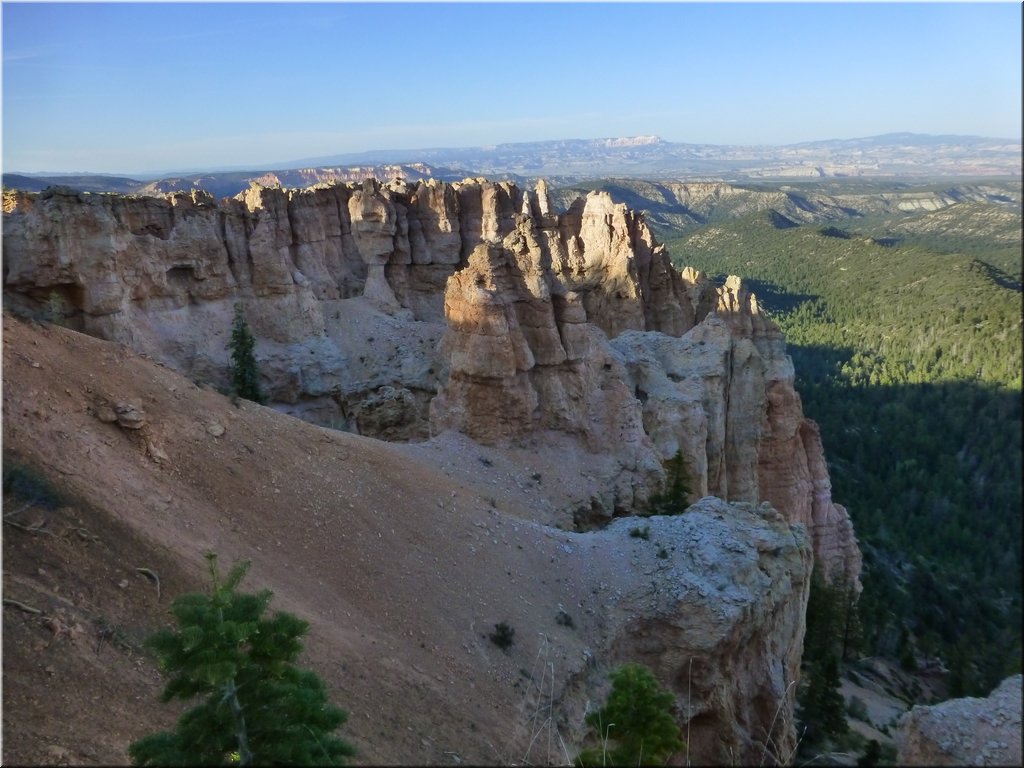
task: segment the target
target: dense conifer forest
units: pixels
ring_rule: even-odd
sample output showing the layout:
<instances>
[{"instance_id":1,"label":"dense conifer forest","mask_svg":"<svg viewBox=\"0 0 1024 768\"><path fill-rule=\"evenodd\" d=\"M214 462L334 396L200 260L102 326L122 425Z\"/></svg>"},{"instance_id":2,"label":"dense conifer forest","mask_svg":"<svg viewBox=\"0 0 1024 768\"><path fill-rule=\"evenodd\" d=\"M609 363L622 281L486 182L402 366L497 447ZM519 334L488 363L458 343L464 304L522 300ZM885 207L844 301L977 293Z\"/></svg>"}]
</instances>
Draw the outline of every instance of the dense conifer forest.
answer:
<instances>
[{"instance_id":1,"label":"dense conifer forest","mask_svg":"<svg viewBox=\"0 0 1024 768\"><path fill-rule=\"evenodd\" d=\"M860 217L826 226L819 224L780 227L778 218L762 211L684 231L659 230L676 264L697 266L711 276L742 275L786 334L806 414L820 424L833 482L833 497L849 508L865 557L860 614L864 635L863 653L899 658L907 668L938 659L948 670L949 696L987 695L1000 680L1021 668L1021 521L1022 335L1020 207L997 202L959 204L940 211L893 217Z\"/></svg>"}]
</instances>

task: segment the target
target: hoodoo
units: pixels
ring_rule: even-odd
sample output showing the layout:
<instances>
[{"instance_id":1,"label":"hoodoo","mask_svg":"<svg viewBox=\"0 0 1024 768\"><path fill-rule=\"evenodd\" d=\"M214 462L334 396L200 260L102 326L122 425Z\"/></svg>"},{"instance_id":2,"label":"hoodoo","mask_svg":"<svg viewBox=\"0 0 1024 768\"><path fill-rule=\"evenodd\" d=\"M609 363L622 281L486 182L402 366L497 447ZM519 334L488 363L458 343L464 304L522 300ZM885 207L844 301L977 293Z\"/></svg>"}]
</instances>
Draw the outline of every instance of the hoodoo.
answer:
<instances>
[{"instance_id":1,"label":"hoodoo","mask_svg":"<svg viewBox=\"0 0 1024 768\"><path fill-rule=\"evenodd\" d=\"M588 451L613 453L619 463L592 504L605 517L641 508L664 480L663 463L681 452L694 500L704 495L752 503L769 501L790 520L806 524L826 573L856 582L861 561L847 513L834 502L817 427L804 417L782 334L737 277L718 287L691 268L679 273L640 215L594 191L557 214L543 182L528 191L506 182L368 181L358 184L332 184L298 191L254 186L234 198L217 201L201 193L175 193L160 198L86 194L58 188L38 193L4 192L5 289L12 304L60 299L70 327L127 345L196 379L225 384L231 308L240 301L257 338L265 387L277 408L316 422L394 440L421 439L450 428L483 442L541 439L554 432L570 435Z\"/></svg>"}]
</instances>

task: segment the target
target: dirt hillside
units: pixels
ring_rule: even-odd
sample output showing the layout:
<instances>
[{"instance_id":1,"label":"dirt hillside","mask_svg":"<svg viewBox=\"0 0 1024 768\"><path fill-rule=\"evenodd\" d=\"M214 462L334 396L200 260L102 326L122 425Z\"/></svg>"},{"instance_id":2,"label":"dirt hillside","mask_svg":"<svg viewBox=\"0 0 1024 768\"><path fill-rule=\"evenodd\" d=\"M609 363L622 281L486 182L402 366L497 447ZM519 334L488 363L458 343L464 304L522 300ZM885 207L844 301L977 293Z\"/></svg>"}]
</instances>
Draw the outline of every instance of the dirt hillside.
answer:
<instances>
[{"instance_id":1,"label":"dirt hillside","mask_svg":"<svg viewBox=\"0 0 1024 768\"><path fill-rule=\"evenodd\" d=\"M314 426L246 401L237 404L131 352L127 348L53 326L26 324L5 315L3 333L3 443L5 471L40 472L69 501L49 508L10 496L4 512L19 510L4 527L4 761L8 763L124 763L129 741L174 724L177 708L157 703L162 680L141 639L168 619L167 605L180 592L203 588L206 551L215 551L225 566L243 557L253 561L246 588L274 590L273 608L293 612L312 623L304 660L326 681L333 701L351 713L343 734L357 746L361 763L509 762L532 713L530 670L542 661L583 658L587 645L601 637L600 620L577 593L591 580L577 557L559 573L567 535L531 521L545 474L523 464L529 453L483 456L457 439L445 448L392 445ZM517 643L506 654L486 638L500 620L515 627ZM562 495L584 494L570 476L560 485L550 458L534 456ZM561 605L576 610L573 628L556 622Z\"/></svg>"}]
</instances>

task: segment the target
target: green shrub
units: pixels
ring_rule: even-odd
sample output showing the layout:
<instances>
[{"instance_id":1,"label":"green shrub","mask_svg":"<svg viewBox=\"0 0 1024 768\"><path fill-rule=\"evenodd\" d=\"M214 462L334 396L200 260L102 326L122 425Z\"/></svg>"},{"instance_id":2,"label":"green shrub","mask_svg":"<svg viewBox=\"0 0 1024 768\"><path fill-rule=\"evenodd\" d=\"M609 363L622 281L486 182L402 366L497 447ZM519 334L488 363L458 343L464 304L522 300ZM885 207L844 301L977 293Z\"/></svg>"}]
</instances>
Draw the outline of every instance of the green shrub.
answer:
<instances>
[{"instance_id":1,"label":"green shrub","mask_svg":"<svg viewBox=\"0 0 1024 768\"><path fill-rule=\"evenodd\" d=\"M603 708L586 716L586 722L596 733L602 746L585 749L578 755L577 764L581 766L617 765L624 766L663 764L674 754L686 746L672 711L674 698L671 693L662 689L649 669L637 663L628 663L611 673L612 689Z\"/></svg>"},{"instance_id":2,"label":"green shrub","mask_svg":"<svg viewBox=\"0 0 1024 768\"><path fill-rule=\"evenodd\" d=\"M638 538L645 540L649 540L649 526L644 526L643 528L637 527L632 528L629 533L629 537Z\"/></svg>"},{"instance_id":3,"label":"green shrub","mask_svg":"<svg viewBox=\"0 0 1024 768\"><path fill-rule=\"evenodd\" d=\"M190 593L177 598L171 608L179 627L177 631L163 629L146 642L157 653L163 670L170 675L161 700L201 698L201 702L180 717L176 730L152 735L130 744L129 754L136 765L246 765L259 764L338 765L355 752L348 743L330 735L347 720L347 714L327 701L324 683L312 672L292 666L302 649L300 638L307 632L309 624L288 613L278 613L268 619L262 617L272 595L269 591L246 595L235 590L248 569L248 561L236 565L221 584L214 555L208 555L213 586L210 594Z\"/></svg>"},{"instance_id":4,"label":"green shrub","mask_svg":"<svg viewBox=\"0 0 1024 768\"><path fill-rule=\"evenodd\" d=\"M500 622L495 625L495 631L489 635L490 640L496 645L503 650L507 650L514 643L515 629L505 622Z\"/></svg>"}]
</instances>

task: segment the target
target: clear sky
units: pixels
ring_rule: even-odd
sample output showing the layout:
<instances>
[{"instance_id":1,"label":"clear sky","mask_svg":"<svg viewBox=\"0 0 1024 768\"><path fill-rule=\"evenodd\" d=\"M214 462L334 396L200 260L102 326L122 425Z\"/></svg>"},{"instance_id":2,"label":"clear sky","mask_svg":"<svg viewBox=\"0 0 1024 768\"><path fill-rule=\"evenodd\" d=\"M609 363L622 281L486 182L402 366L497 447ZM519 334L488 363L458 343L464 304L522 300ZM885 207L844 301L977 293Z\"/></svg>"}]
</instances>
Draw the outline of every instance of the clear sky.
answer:
<instances>
[{"instance_id":1,"label":"clear sky","mask_svg":"<svg viewBox=\"0 0 1024 768\"><path fill-rule=\"evenodd\" d=\"M474 146L509 142L656 134L669 141L728 144L781 144L820 139L861 137L900 131L1021 138L1022 6L1018 3L710 3L218 3L3 3L3 167L4 171L144 173L216 167L275 167L300 158L377 149Z\"/></svg>"}]
</instances>

